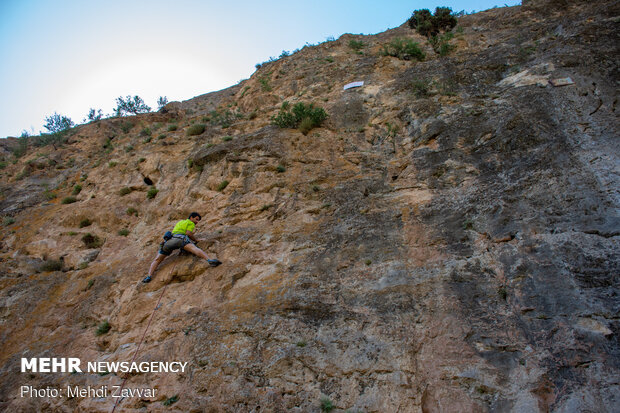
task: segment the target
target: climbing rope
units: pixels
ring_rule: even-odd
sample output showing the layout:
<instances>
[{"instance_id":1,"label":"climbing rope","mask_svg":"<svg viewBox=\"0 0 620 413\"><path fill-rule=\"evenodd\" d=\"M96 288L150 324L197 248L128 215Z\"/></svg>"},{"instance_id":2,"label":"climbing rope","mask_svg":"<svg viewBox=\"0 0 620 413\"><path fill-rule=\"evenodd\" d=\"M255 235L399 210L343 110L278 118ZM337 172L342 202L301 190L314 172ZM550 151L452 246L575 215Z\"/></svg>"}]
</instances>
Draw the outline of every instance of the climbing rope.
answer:
<instances>
[{"instance_id":1,"label":"climbing rope","mask_svg":"<svg viewBox=\"0 0 620 413\"><path fill-rule=\"evenodd\" d=\"M167 283L164 287L155 307L152 313L148 323L144 331L141 339L131 361L130 366L134 362L148 330L150 326L154 316L155 312L159 307L162 298L168 285ZM128 378L129 374L127 374L124 379L119 390L119 395L121 394L124 387ZM115 413L114 412L118 404L120 399L117 398L112 409L111 413ZM175 267L176 269L176 264Z\"/></svg>"}]
</instances>

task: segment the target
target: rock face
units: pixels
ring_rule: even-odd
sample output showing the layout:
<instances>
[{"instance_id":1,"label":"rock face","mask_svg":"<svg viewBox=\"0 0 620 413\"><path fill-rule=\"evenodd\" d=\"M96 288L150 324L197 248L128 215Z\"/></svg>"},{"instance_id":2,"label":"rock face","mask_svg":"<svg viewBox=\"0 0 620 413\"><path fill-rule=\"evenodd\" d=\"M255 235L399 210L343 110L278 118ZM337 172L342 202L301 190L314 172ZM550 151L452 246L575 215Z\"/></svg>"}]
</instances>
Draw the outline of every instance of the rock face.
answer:
<instances>
[{"instance_id":1,"label":"rock face","mask_svg":"<svg viewBox=\"0 0 620 413\"><path fill-rule=\"evenodd\" d=\"M116 411L304 412L331 411L396 412L620 412L620 348L619 344L620 204L617 105L619 4L615 2L531 1L519 7L495 9L460 18L450 55L438 56L426 40L405 26L372 36L345 36L263 65L249 80L229 89L172 105L161 113L103 121L75 128L65 146L32 149L2 171L1 213L5 216L0 265L0 406L8 411L112 411L114 398L20 398L19 387L117 386L127 377L126 388L156 388L156 396L123 398ZM78 374L20 373L21 357L78 357L83 361L140 361L187 361L185 373ZM214 269L192 256L173 255L165 261L150 284L140 284L164 232L194 209L204 215L197 228L201 247L225 263ZM316 103L329 113L328 122L306 134L269 125L283 101ZM397 37L411 38L421 43L427 56L421 63L381 55L382 46ZM191 123L206 123L205 133L185 136ZM364 87L342 91L343 84L364 79ZM360 55L348 46L351 39L365 42ZM107 319L112 329L96 336L97 326ZM60 262L63 271L48 270L51 262Z\"/></svg>"}]
</instances>

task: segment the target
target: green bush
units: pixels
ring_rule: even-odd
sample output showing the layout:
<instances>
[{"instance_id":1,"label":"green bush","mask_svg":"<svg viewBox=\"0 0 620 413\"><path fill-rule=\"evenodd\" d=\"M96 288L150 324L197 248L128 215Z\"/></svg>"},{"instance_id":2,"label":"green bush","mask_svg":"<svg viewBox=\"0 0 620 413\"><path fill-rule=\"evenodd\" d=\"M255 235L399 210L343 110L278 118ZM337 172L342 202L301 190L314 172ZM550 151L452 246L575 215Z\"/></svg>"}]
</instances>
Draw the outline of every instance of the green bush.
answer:
<instances>
[{"instance_id":1,"label":"green bush","mask_svg":"<svg viewBox=\"0 0 620 413\"><path fill-rule=\"evenodd\" d=\"M169 132L176 131L178 129L178 125L176 124L170 124L167 129Z\"/></svg>"},{"instance_id":2,"label":"green bush","mask_svg":"<svg viewBox=\"0 0 620 413\"><path fill-rule=\"evenodd\" d=\"M75 184L73 188L72 195L77 195L81 192L82 188L82 186L78 184Z\"/></svg>"},{"instance_id":3,"label":"green bush","mask_svg":"<svg viewBox=\"0 0 620 413\"><path fill-rule=\"evenodd\" d=\"M352 40L349 41L348 46L355 51L358 52L365 46L364 42L352 39Z\"/></svg>"},{"instance_id":4,"label":"green bush","mask_svg":"<svg viewBox=\"0 0 620 413\"><path fill-rule=\"evenodd\" d=\"M152 199L156 196L159 191L156 187L152 186L148 191L147 193L147 197L148 199Z\"/></svg>"},{"instance_id":5,"label":"green bush","mask_svg":"<svg viewBox=\"0 0 620 413\"><path fill-rule=\"evenodd\" d=\"M61 146L66 142L67 134L69 129L67 129L54 133L46 134L42 134L38 136L30 138L33 142L35 146L41 147L43 146L52 145L56 149Z\"/></svg>"},{"instance_id":6,"label":"green bush","mask_svg":"<svg viewBox=\"0 0 620 413\"><path fill-rule=\"evenodd\" d=\"M227 180L223 180L217 187L217 191L221 192L222 191L228 186L229 182Z\"/></svg>"},{"instance_id":7,"label":"green bush","mask_svg":"<svg viewBox=\"0 0 620 413\"><path fill-rule=\"evenodd\" d=\"M313 127L314 123L312 119L308 118L304 118L300 123L298 129L306 136Z\"/></svg>"},{"instance_id":8,"label":"green bush","mask_svg":"<svg viewBox=\"0 0 620 413\"><path fill-rule=\"evenodd\" d=\"M282 173L286 171L286 169L283 165L279 165L276 167L276 171L280 173Z\"/></svg>"},{"instance_id":9,"label":"green bush","mask_svg":"<svg viewBox=\"0 0 620 413\"><path fill-rule=\"evenodd\" d=\"M82 240L86 247L90 249L100 247L103 243L99 237L90 233L88 233L83 236L82 235Z\"/></svg>"},{"instance_id":10,"label":"green bush","mask_svg":"<svg viewBox=\"0 0 620 413\"><path fill-rule=\"evenodd\" d=\"M121 130L125 133L127 133L134 127L134 123L130 121L122 121L120 125Z\"/></svg>"},{"instance_id":11,"label":"green bush","mask_svg":"<svg viewBox=\"0 0 620 413\"><path fill-rule=\"evenodd\" d=\"M258 78L258 80L261 86L261 89L266 92L268 92L272 91L272 88L269 83L270 82L270 78L271 72L264 76Z\"/></svg>"},{"instance_id":12,"label":"green bush","mask_svg":"<svg viewBox=\"0 0 620 413\"><path fill-rule=\"evenodd\" d=\"M233 112L228 109L220 111L214 110L209 113L205 121L210 123L213 125L219 125L224 129L230 127L236 119L242 118L243 116L242 114Z\"/></svg>"},{"instance_id":13,"label":"green bush","mask_svg":"<svg viewBox=\"0 0 620 413\"><path fill-rule=\"evenodd\" d=\"M57 198L57 194L54 193L54 192L47 190L43 192L44 197L48 200L51 200Z\"/></svg>"},{"instance_id":14,"label":"green bush","mask_svg":"<svg viewBox=\"0 0 620 413\"><path fill-rule=\"evenodd\" d=\"M9 216L5 216L3 219L3 225L6 226L13 225L11 224L15 223L15 219L14 218Z\"/></svg>"},{"instance_id":15,"label":"green bush","mask_svg":"<svg viewBox=\"0 0 620 413\"><path fill-rule=\"evenodd\" d=\"M108 137L105 142L104 141L103 148L104 148L106 153L113 151L113 147L114 148L112 143L111 138Z\"/></svg>"},{"instance_id":16,"label":"green bush","mask_svg":"<svg viewBox=\"0 0 620 413\"><path fill-rule=\"evenodd\" d=\"M206 126L203 124L194 124L188 128L186 134L187 136L191 136L200 135L200 134L204 133Z\"/></svg>"},{"instance_id":17,"label":"green bush","mask_svg":"<svg viewBox=\"0 0 620 413\"><path fill-rule=\"evenodd\" d=\"M451 8L445 7L437 7L433 16L428 9L423 9L414 11L408 22L409 27L415 30L422 35L428 37L435 36L440 33L440 30L449 31L457 25L457 19L452 13Z\"/></svg>"},{"instance_id":18,"label":"green bush","mask_svg":"<svg viewBox=\"0 0 620 413\"><path fill-rule=\"evenodd\" d=\"M295 128L298 124L296 119L294 115L284 109L284 103L278 115L273 116L271 120L273 124L281 128Z\"/></svg>"},{"instance_id":19,"label":"green bush","mask_svg":"<svg viewBox=\"0 0 620 413\"><path fill-rule=\"evenodd\" d=\"M122 229L118 231L118 235L122 236L126 236L129 235L130 231L127 229Z\"/></svg>"},{"instance_id":20,"label":"green bush","mask_svg":"<svg viewBox=\"0 0 620 413\"><path fill-rule=\"evenodd\" d=\"M443 56L447 55L457 47L448 43L454 37L453 33L446 33L442 35L435 35L430 37L429 41L433 48L435 52Z\"/></svg>"},{"instance_id":21,"label":"green bush","mask_svg":"<svg viewBox=\"0 0 620 413\"><path fill-rule=\"evenodd\" d=\"M391 56L396 57L403 60L410 60L414 58L420 61L424 60L425 56L424 52L420 49L419 44L410 39L396 38L387 44L383 46L383 54L387 56Z\"/></svg>"},{"instance_id":22,"label":"green bush","mask_svg":"<svg viewBox=\"0 0 620 413\"><path fill-rule=\"evenodd\" d=\"M420 80L416 80L411 83L411 87L413 92L416 97L421 98L429 96L430 92L430 84L428 81Z\"/></svg>"},{"instance_id":23,"label":"green bush","mask_svg":"<svg viewBox=\"0 0 620 413\"><path fill-rule=\"evenodd\" d=\"M121 196L127 195L128 194L132 192L132 189L128 187L124 187L120 189L119 194Z\"/></svg>"},{"instance_id":24,"label":"green bush","mask_svg":"<svg viewBox=\"0 0 620 413\"><path fill-rule=\"evenodd\" d=\"M138 216L138 210L132 207L129 207L126 211L127 215L131 215Z\"/></svg>"},{"instance_id":25,"label":"green bush","mask_svg":"<svg viewBox=\"0 0 620 413\"><path fill-rule=\"evenodd\" d=\"M326 412L331 412L334 408L333 402L327 397L322 397L321 400L321 411Z\"/></svg>"},{"instance_id":26,"label":"green bush","mask_svg":"<svg viewBox=\"0 0 620 413\"><path fill-rule=\"evenodd\" d=\"M78 200L73 196L69 196L62 199L61 203L64 204L69 204L74 203Z\"/></svg>"},{"instance_id":27,"label":"green bush","mask_svg":"<svg viewBox=\"0 0 620 413\"><path fill-rule=\"evenodd\" d=\"M151 136L152 133L150 128L146 127L142 129L140 133L140 136Z\"/></svg>"},{"instance_id":28,"label":"green bush","mask_svg":"<svg viewBox=\"0 0 620 413\"><path fill-rule=\"evenodd\" d=\"M25 155L27 151L28 147L29 139L28 135L23 135L18 139L17 143L17 147L11 147L10 149L13 154L16 158L19 158Z\"/></svg>"},{"instance_id":29,"label":"green bush","mask_svg":"<svg viewBox=\"0 0 620 413\"><path fill-rule=\"evenodd\" d=\"M91 225L92 223L88 218L84 218L86 219L81 220L79 224L79 228L83 228Z\"/></svg>"},{"instance_id":30,"label":"green bush","mask_svg":"<svg viewBox=\"0 0 620 413\"><path fill-rule=\"evenodd\" d=\"M445 81L437 81L433 82L433 83L439 94L446 96L456 96L457 94L457 86L453 81L449 80Z\"/></svg>"},{"instance_id":31,"label":"green bush","mask_svg":"<svg viewBox=\"0 0 620 413\"><path fill-rule=\"evenodd\" d=\"M291 109L288 102L284 101L279 112L279 113L271 118L273 124L281 128L299 128L301 132L305 135L314 127L319 127L327 117L325 110L312 104L305 104L301 102L297 103Z\"/></svg>"},{"instance_id":32,"label":"green bush","mask_svg":"<svg viewBox=\"0 0 620 413\"><path fill-rule=\"evenodd\" d=\"M99 324L99 325L95 333L98 336L108 333L111 328L111 327L108 321L107 320Z\"/></svg>"}]
</instances>

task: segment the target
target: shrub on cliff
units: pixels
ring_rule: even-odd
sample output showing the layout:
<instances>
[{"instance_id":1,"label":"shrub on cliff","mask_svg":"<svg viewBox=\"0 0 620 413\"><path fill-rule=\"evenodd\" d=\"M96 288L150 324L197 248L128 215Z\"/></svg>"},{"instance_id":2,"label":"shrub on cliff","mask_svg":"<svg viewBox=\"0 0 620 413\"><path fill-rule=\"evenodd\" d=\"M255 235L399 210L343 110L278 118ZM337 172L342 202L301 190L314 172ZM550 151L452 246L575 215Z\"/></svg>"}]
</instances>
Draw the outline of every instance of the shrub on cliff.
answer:
<instances>
[{"instance_id":1,"label":"shrub on cliff","mask_svg":"<svg viewBox=\"0 0 620 413\"><path fill-rule=\"evenodd\" d=\"M228 186L229 182L230 181L224 180L218 185L216 189L220 192L222 191Z\"/></svg>"},{"instance_id":2,"label":"shrub on cliff","mask_svg":"<svg viewBox=\"0 0 620 413\"><path fill-rule=\"evenodd\" d=\"M457 19L452 13L451 8L445 7L437 7L433 16L428 9L423 9L414 11L408 22L409 27L416 30L420 34L428 37L435 36L443 30L445 31L449 31L457 25Z\"/></svg>"},{"instance_id":3,"label":"shrub on cliff","mask_svg":"<svg viewBox=\"0 0 620 413\"><path fill-rule=\"evenodd\" d=\"M321 403L320 407L322 412L331 412L335 407L332 401L328 397L324 396L325 397L322 397L320 401Z\"/></svg>"},{"instance_id":4,"label":"shrub on cliff","mask_svg":"<svg viewBox=\"0 0 620 413\"><path fill-rule=\"evenodd\" d=\"M282 105L279 113L271 118L273 124L281 128L298 128L305 135L313 128L320 126L327 117L325 110L312 104L305 104L301 102L296 104L291 109L289 104L285 101Z\"/></svg>"},{"instance_id":5,"label":"shrub on cliff","mask_svg":"<svg viewBox=\"0 0 620 413\"><path fill-rule=\"evenodd\" d=\"M361 52L361 49L365 47L365 45L363 41L358 41L353 39L349 41L348 46L356 52L359 53Z\"/></svg>"},{"instance_id":6,"label":"shrub on cliff","mask_svg":"<svg viewBox=\"0 0 620 413\"><path fill-rule=\"evenodd\" d=\"M99 325L95 333L97 336L102 335L108 333L111 328L111 327L108 321L106 320Z\"/></svg>"},{"instance_id":7,"label":"shrub on cliff","mask_svg":"<svg viewBox=\"0 0 620 413\"><path fill-rule=\"evenodd\" d=\"M152 186L147 192L147 197L148 199L152 199L155 198L155 197L159 191L156 187Z\"/></svg>"},{"instance_id":8,"label":"shrub on cliff","mask_svg":"<svg viewBox=\"0 0 620 413\"><path fill-rule=\"evenodd\" d=\"M9 150L14 154L15 158L19 158L25 155L27 152L30 137L25 131L19 139L18 137L17 145L13 147L9 147Z\"/></svg>"},{"instance_id":9,"label":"shrub on cliff","mask_svg":"<svg viewBox=\"0 0 620 413\"><path fill-rule=\"evenodd\" d=\"M214 110L210 112L207 116L203 118L203 121L208 122L212 125L218 125L225 129L229 127L238 119L243 117L242 113L234 112L228 109L223 109L221 110Z\"/></svg>"},{"instance_id":10,"label":"shrub on cliff","mask_svg":"<svg viewBox=\"0 0 620 413\"><path fill-rule=\"evenodd\" d=\"M442 35L435 35L430 37L429 41L433 48L435 52L442 56L446 56L457 47L448 43L454 37L453 33L446 33Z\"/></svg>"},{"instance_id":11,"label":"shrub on cliff","mask_svg":"<svg viewBox=\"0 0 620 413\"><path fill-rule=\"evenodd\" d=\"M90 249L96 248L100 247L103 243L99 237L90 233L86 233L82 238L82 240L86 247Z\"/></svg>"},{"instance_id":12,"label":"shrub on cliff","mask_svg":"<svg viewBox=\"0 0 620 413\"><path fill-rule=\"evenodd\" d=\"M200 135L200 134L204 133L206 126L203 124L194 124L188 128L186 134L187 136L191 136Z\"/></svg>"},{"instance_id":13,"label":"shrub on cliff","mask_svg":"<svg viewBox=\"0 0 620 413\"><path fill-rule=\"evenodd\" d=\"M386 56L391 56L396 57L403 60L409 60L414 58L420 61L424 60L425 56L424 52L420 48L418 43L412 41L411 39L395 38L388 44L383 46L382 54Z\"/></svg>"}]
</instances>

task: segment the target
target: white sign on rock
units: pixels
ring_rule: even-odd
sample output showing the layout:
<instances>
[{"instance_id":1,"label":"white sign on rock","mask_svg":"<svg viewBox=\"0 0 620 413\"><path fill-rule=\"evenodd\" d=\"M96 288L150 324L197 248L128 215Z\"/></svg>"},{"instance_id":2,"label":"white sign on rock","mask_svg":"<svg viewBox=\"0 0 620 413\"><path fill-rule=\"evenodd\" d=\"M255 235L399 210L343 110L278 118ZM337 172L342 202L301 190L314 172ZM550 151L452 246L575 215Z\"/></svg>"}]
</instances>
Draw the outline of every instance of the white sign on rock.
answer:
<instances>
[{"instance_id":1,"label":"white sign on rock","mask_svg":"<svg viewBox=\"0 0 620 413\"><path fill-rule=\"evenodd\" d=\"M358 82L353 82L348 84L344 86L343 90L345 90L353 88L360 87L364 85L364 81L356 81Z\"/></svg>"}]
</instances>

